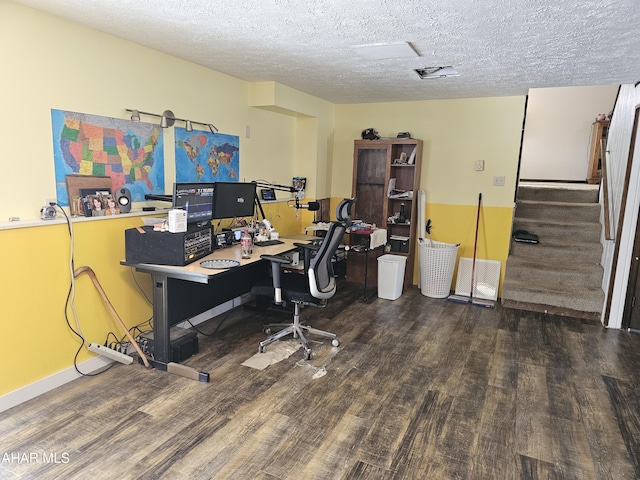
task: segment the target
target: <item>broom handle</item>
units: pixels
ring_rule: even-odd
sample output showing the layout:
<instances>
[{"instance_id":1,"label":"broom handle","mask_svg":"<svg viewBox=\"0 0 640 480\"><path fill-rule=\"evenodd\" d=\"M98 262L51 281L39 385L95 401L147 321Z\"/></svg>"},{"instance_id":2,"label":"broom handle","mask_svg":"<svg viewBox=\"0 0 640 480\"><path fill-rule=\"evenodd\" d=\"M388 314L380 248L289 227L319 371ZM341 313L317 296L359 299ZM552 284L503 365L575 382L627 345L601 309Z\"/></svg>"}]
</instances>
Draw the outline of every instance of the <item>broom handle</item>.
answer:
<instances>
[{"instance_id":1,"label":"broom handle","mask_svg":"<svg viewBox=\"0 0 640 480\"><path fill-rule=\"evenodd\" d=\"M471 280L470 299L473 300L474 286L474 279L476 262L477 244L478 235L479 227L480 211L481 207L482 193L479 193L477 211L476 226L475 231L474 246L472 267L471 276Z\"/></svg>"},{"instance_id":2,"label":"broom handle","mask_svg":"<svg viewBox=\"0 0 640 480\"><path fill-rule=\"evenodd\" d=\"M124 332L130 343L134 348L147 368L149 368L150 364L138 344L130 333L126 326L117 313L115 309L109 300L94 271L89 266L82 266L74 271L74 277L78 278L81 274L86 273L90 278L101 298L106 305L118 324Z\"/></svg>"}]
</instances>

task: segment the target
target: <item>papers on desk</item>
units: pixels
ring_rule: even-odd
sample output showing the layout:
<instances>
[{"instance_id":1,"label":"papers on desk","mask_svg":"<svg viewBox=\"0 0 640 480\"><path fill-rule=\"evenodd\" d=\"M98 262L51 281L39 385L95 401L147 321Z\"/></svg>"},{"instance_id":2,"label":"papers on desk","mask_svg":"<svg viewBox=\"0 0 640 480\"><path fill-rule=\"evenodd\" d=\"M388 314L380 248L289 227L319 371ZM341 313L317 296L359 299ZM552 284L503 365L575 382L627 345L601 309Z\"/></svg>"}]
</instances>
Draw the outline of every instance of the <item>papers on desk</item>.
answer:
<instances>
[{"instance_id":1,"label":"papers on desk","mask_svg":"<svg viewBox=\"0 0 640 480\"><path fill-rule=\"evenodd\" d=\"M324 222L319 222L317 223L312 225L305 228L305 231L328 231L329 225L331 224Z\"/></svg>"},{"instance_id":2,"label":"papers on desk","mask_svg":"<svg viewBox=\"0 0 640 480\"><path fill-rule=\"evenodd\" d=\"M370 240L370 244L369 248L374 249L387 243L387 229L376 229L371 233Z\"/></svg>"}]
</instances>

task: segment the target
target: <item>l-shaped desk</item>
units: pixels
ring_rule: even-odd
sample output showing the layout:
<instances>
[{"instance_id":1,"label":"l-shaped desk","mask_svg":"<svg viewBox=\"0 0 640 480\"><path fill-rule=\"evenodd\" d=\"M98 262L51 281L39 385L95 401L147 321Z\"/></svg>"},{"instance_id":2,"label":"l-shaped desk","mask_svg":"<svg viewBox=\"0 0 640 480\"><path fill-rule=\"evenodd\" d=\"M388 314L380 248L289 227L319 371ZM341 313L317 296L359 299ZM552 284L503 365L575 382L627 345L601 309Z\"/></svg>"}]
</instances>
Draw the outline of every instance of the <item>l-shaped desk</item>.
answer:
<instances>
[{"instance_id":1,"label":"l-shaped desk","mask_svg":"<svg viewBox=\"0 0 640 480\"><path fill-rule=\"evenodd\" d=\"M200 372L189 372L190 367L184 367L170 361L170 327L195 316L250 291L257 281L268 276L271 268L268 262L259 257L264 254L277 255L296 249L294 243L299 240L282 238L282 244L260 247L254 246L251 259L241 259L241 245L236 245L216 250L209 255L186 266L176 266L140 263L128 263L123 260L121 264L151 275L153 292L153 312L154 356L149 361L154 367L206 382L208 382L208 373ZM233 260L239 262L239 266L219 270L202 267L201 261L216 260Z\"/></svg>"}]
</instances>

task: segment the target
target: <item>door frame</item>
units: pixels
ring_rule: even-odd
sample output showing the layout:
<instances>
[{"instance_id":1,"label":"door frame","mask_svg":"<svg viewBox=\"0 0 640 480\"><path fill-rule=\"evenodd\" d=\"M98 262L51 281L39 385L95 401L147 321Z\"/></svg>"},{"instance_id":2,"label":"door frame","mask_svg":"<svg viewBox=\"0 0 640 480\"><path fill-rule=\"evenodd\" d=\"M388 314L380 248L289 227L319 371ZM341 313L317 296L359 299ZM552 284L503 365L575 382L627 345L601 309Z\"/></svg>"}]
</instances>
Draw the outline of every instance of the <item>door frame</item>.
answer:
<instances>
[{"instance_id":1,"label":"door frame","mask_svg":"<svg viewBox=\"0 0 640 480\"><path fill-rule=\"evenodd\" d=\"M636 228L631 258L628 273L628 279L625 300L621 322L621 329L628 329L631 321L631 316L635 301L635 294L637 285L639 268L640 262L636 259L640 257L640 206L638 209L638 220L636 224ZM628 158L624 187L623 205L626 209L626 203L629 187L630 177L635 151L635 147L640 119L640 106L636 106ZM619 231L617 236L614 259L616 259L614 266L617 264L617 260L623 222L619 222ZM620 219L624 218L624 210L621 209ZM612 272L612 281L614 276Z\"/></svg>"}]
</instances>

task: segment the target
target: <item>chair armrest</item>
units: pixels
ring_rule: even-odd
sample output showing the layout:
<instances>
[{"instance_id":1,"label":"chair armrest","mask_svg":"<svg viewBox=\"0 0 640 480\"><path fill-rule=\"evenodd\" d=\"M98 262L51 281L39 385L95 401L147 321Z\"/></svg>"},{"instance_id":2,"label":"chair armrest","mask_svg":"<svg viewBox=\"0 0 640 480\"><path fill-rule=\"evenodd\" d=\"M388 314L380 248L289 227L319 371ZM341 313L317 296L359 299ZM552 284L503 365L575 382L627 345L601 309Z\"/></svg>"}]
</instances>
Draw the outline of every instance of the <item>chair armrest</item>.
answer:
<instances>
[{"instance_id":1,"label":"chair armrest","mask_svg":"<svg viewBox=\"0 0 640 480\"><path fill-rule=\"evenodd\" d=\"M313 250L317 251L320 247L320 244L308 243L302 243L294 242L293 245L300 248L308 250Z\"/></svg>"},{"instance_id":2,"label":"chair armrest","mask_svg":"<svg viewBox=\"0 0 640 480\"><path fill-rule=\"evenodd\" d=\"M282 305L283 303L281 291L281 265L291 263L290 259L281 257L276 255L263 254L259 257L265 260L270 261L272 269L272 281L274 289L274 303L278 305Z\"/></svg>"},{"instance_id":3,"label":"chair armrest","mask_svg":"<svg viewBox=\"0 0 640 480\"><path fill-rule=\"evenodd\" d=\"M280 264L287 264L291 263L291 259L285 258L276 255L272 255L264 254L259 257L262 259L267 260L273 263Z\"/></svg>"},{"instance_id":4,"label":"chair armrest","mask_svg":"<svg viewBox=\"0 0 640 480\"><path fill-rule=\"evenodd\" d=\"M303 250L303 260L304 270L306 273L309 269L312 256L312 253L318 251L320 247L321 243L316 244L315 243L300 243L294 242L294 246L295 246Z\"/></svg>"}]
</instances>

